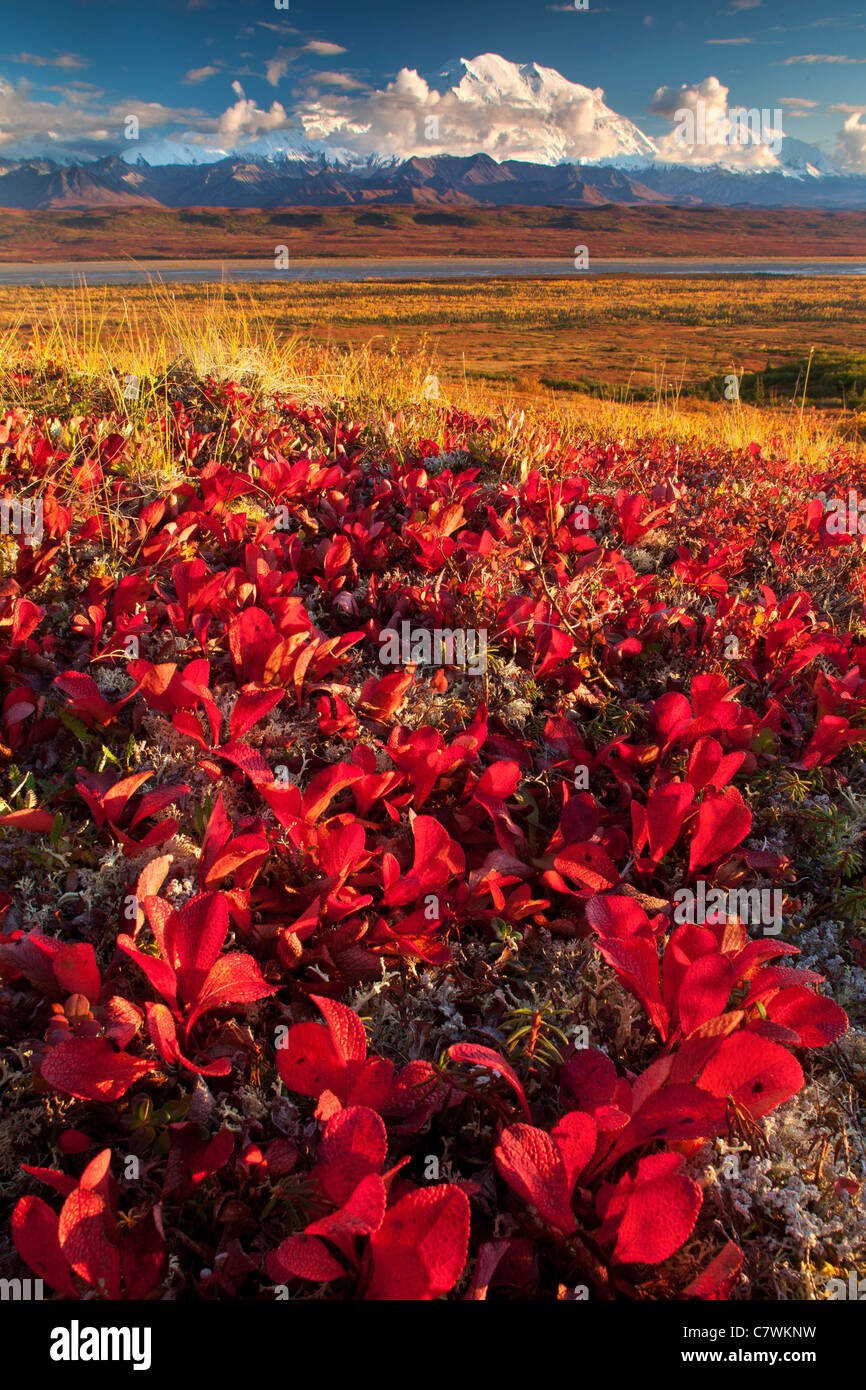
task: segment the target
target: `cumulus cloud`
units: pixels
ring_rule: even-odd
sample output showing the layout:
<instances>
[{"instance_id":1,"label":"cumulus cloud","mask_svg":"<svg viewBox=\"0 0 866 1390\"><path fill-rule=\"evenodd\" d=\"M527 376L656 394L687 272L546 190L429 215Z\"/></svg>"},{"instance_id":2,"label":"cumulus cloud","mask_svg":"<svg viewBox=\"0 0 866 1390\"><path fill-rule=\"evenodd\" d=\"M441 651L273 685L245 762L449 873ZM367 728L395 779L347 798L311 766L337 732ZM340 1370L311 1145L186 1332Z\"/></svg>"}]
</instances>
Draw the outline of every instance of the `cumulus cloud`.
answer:
<instances>
[{"instance_id":1,"label":"cumulus cloud","mask_svg":"<svg viewBox=\"0 0 866 1390\"><path fill-rule=\"evenodd\" d=\"M660 157L668 162L698 166L721 162L744 169L770 170L779 167L778 155L782 137L781 112L766 111L749 113L748 119L734 114L742 109L729 106L729 89L713 75L698 84L658 87L648 110L673 122L672 131L657 140ZM680 113L690 113L687 121Z\"/></svg>"},{"instance_id":2,"label":"cumulus cloud","mask_svg":"<svg viewBox=\"0 0 866 1390\"><path fill-rule=\"evenodd\" d=\"M851 172L866 173L866 124L863 124L863 114L858 110L849 116L837 137L836 151L840 164Z\"/></svg>"},{"instance_id":3,"label":"cumulus cloud","mask_svg":"<svg viewBox=\"0 0 866 1390\"><path fill-rule=\"evenodd\" d=\"M231 149L260 134L288 127L289 118L283 106L276 100L267 111L256 107L254 100L245 97L239 83L235 82L233 88L239 95L239 100L221 114L215 125L208 124L218 134L220 146Z\"/></svg>"}]
</instances>

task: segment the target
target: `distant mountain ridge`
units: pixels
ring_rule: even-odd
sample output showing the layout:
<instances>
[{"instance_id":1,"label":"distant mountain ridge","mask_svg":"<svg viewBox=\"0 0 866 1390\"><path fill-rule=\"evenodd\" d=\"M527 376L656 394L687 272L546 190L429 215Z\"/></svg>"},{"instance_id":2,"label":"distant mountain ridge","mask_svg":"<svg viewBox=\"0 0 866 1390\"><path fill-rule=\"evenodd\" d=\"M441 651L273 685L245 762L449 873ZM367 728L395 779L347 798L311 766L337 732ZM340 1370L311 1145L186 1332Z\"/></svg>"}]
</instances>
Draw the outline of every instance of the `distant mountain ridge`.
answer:
<instances>
[{"instance_id":1,"label":"distant mountain ridge","mask_svg":"<svg viewBox=\"0 0 866 1390\"><path fill-rule=\"evenodd\" d=\"M333 206L372 203L414 203L432 206L597 206L607 203L701 206L866 208L866 175L821 173L808 166L800 172L733 172L720 166L696 167L658 162L627 170L610 164L541 164L520 160L495 161L487 154L467 156L435 155L396 161L370 161L350 167L318 157L230 156L208 163L151 165L141 160L133 164L113 155L79 165L65 165L46 159L0 160L0 209L90 209L106 206L269 208L292 206Z\"/></svg>"}]
</instances>

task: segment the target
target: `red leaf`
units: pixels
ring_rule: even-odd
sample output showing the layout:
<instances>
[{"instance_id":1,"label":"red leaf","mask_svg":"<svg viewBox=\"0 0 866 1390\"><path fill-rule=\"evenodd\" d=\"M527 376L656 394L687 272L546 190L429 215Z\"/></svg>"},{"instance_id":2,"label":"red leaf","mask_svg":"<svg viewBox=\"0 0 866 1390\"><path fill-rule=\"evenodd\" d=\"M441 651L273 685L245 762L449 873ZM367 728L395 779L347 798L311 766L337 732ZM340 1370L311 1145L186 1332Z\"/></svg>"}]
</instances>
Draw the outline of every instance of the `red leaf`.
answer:
<instances>
[{"instance_id":1,"label":"red leaf","mask_svg":"<svg viewBox=\"0 0 866 1390\"><path fill-rule=\"evenodd\" d=\"M364 852L365 842L365 828L359 821L346 824L333 822L319 828L318 835L319 856L322 869L326 875L337 879L342 883L354 869Z\"/></svg>"},{"instance_id":2,"label":"red leaf","mask_svg":"<svg viewBox=\"0 0 866 1390\"><path fill-rule=\"evenodd\" d=\"M61 1250L75 1272L110 1299L118 1299L120 1295L120 1258L118 1249L106 1239L104 1228L105 1200L94 1192L79 1189L67 1198L60 1213L58 1232Z\"/></svg>"},{"instance_id":3,"label":"red leaf","mask_svg":"<svg viewBox=\"0 0 866 1390\"><path fill-rule=\"evenodd\" d=\"M230 724L230 739L237 740L279 704L285 692L280 688L259 686L253 684L242 687L231 715Z\"/></svg>"},{"instance_id":4,"label":"red leaf","mask_svg":"<svg viewBox=\"0 0 866 1390\"><path fill-rule=\"evenodd\" d=\"M658 1029L663 1041L668 1036L669 1018L661 999L657 949L654 941L649 941L644 938L634 936L625 940L610 938L599 938L598 950L613 967L624 984L643 1004L650 1019Z\"/></svg>"},{"instance_id":5,"label":"red leaf","mask_svg":"<svg viewBox=\"0 0 866 1390\"><path fill-rule=\"evenodd\" d=\"M269 656L281 641L270 616L261 608L249 607L231 620L227 628L228 643L238 676L242 679L257 682L262 679Z\"/></svg>"},{"instance_id":6,"label":"red leaf","mask_svg":"<svg viewBox=\"0 0 866 1390\"><path fill-rule=\"evenodd\" d=\"M90 943L70 943L63 946L54 961L54 973L58 983L67 994L83 994L92 1004L98 1000L101 990L101 980L94 949Z\"/></svg>"},{"instance_id":7,"label":"red leaf","mask_svg":"<svg viewBox=\"0 0 866 1390\"><path fill-rule=\"evenodd\" d=\"M266 982L255 959L246 953L230 953L217 961L208 974L186 1022L187 1033L201 1015L211 1009L253 1002L276 993L279 987Z\"/></svg>"},{"instance_id":8,"label":"red leaf","mask_svg":"<svg viewBox=\"0 0 866 1390\"><path fill-rule=\"evenodd\" d=\"M513 1067L495 1051L487 1047L465 1043L458 1043L448 1048L448 1055L452 1060L485 1067L502 1076L517 1094L527 1122L531 1122L531 1116L523 1087Z\"/></svg>"},{"instance_id":9,"label":"red leaf","mask_svg":"<svg viewBox=\"0 0 866 1390\"><path fill-rule=\"evenodd\" d=\"M343 1110L330 1120L319 1148L317 1162L313 1171L329 1198L340 1206L346 1203L361 1181L371 1174L379 1174L383 1166L387 1150L387 1137L384 1122L374 1110L363 1106L353 1106Z\"/></svg>"},{"instance_id":10,"label":"red leaf","mask_svg":"<svg viewBox=\"0 0 866 1390\"><path fill-rule=\"evenodd\" d=\"M504 761L495 763L486 770L481 777L475 790L475 794L501 799L506 799L514 793L520 781L522 775L520 767L515 761Z\"/></svg>"},{"instance_id":11,"label":"red leaf","mask_svg":"<svg viewBox=\"0 0 866 1390\"><path fill-rule=\"evenodd\" d=\"M807 1047L821 1047L829 1045L847 1030L849 1023L848 1016L842 1008L827 996L817 994L802 985L780 990L766 1005L767 1016L772 1021L792 1029L799 1035L800 1044Z\"/></svg>"},{"instance_id":12,"label":"red leaf","mask_svg":"<svg viewBox=\"0 0 866 1390\"><path fill-rule=\"evenodd\" d=\"M152 770L140 772L119 780L108 788L99 798L104 815L110 823L117 824L129 802L141 785L154 775Z\"/></svg>"},{"instance_id":13,"label":"red leaf","mask_svg":"<svg viewBox=\"0 0 866 1390\"><path fill-rule=\"evenodd\" d=\"M44 1080L55 1089L80 1099L110 1101L119 1099L141 1076L159 1070L154 1063L136 1059L123 1052L115 1051L107 1040L100 1038L67 1040L50 1049L40 1064L40 1071Z\"/></svg>"},{"instance_id":14,"label":"red leaf","mask_svg":"<svg viewBox=\"0 0 866 1390\"><path fill-rule=\"evenodd\" d=\"M689 873L725 856L749 834L752 822L752 817L738 790L733 787L729 787L718 796L704 800L699 810L690 846Z\"/></svg>"},{"instance_id":15,"label":"red leaf","mask_svg":"<svg viewBox=\"0 0 866 1390\"><path fill-rule=\"evenodd\" d=\"M797 1060L782 1046L747 1032L738 1032L725 1039L718 1051L705 1066L698 1083L701 1088L719 1097L731 1096L738 1104L746 1106L756 1118L767 1114L799 1091L804 1083L803 1072Z\"/></svg>"},{"instance_id":16,"label":"red leaf","mask_svg":"<svg viewBox=\"0 0 866 1390\"><path fill-rule=\"evenodd\" d=\"M77 1129L68 1129L61 1134L58 1140L58 1150L65 1155L85 1153L90 1146L92 1142L88 1135Z\"/></svg>"},{"instance_id":17,"label":"red leaf","mask_svg":"<svg viewBox=\"0 0 866 1390\"><path fill-rule=\"evenodd\" d=\"M705 1300L724 1300L728 1298L743 1264L743 1252L733 1241L729 1241L722 1250L696 1279L690 1282L682 1292L684 1297L692 1297Z\"/></svg>"},{"instance_id":18,"label":"red leaf","mask_svg":"<svg viewBox=\"0 0 866 1390\"><path fill-rule=\"evenodd\" d=\"M369 1239L374 1271L365 1297L369 1300L395 1300L427 1301L440 1297L452 1289L462 1274L467 1256L470 1222L470 1208L466 1195L452 1184L413 1191L401 1199L387 1212L381 1226Z\"/></svg>"},{"instance_id":19,"label":"red leaf","mask_svg":"<svg viewBox=\"0 0 866 1390\"><path fill-rule=\"evenodd\" d=\"M50 832L53 827L55 817L49 812L42 810L23 810L9 813L0 816L0 824L40 833Z\"/></svg>"},{"instance_id":20,"label":"red leaf","mask_svg":"<svg viewBox=\"0 0 866 1390\"><path fill-rule=\"evenodd\" d=\"M564 1116L551 1132L551 1137L565 1164L567 1186L571 1193L580 1175L594 1155L597 1137L597 1129L594 1121L590 1116L577 1111L571 1111Z\"/></svg>"},{"instance_id":21,"label":"red leaf","mask_svg":"<svg viewBox=\"0 0 866 1390\"><path fill-rule=\"evenodd\" d=\"M658 863L670 849L678 837L687 811L694 798L694 788L688 783L672 782L652 790L646 804L646 820L651 857Z\"/></svg>"},{"instance_id":22,"label":"red leaf","mask_svg":"<svg viewBox=\"0 0 866 1390\"><path fill-rule=\"evenodd\" d=\"M516 1124L504 1128L495 1151L495 1160L501 1174L513 1189L538 1210L539 1214L552 1225L569 1235L575 1228L576 1223L571 1208L571 1187L565 1162L552 1138L543 1130L524 1124Z\"/></svg>"},{"instance_id":23,"label":"red leaf","mask_svg":"<svg viewBox=\"0 0 866 1390\"><path fill-rule=\"evenodd\" d=\"M627 938L642 932L646 934L649 930L649 920L645 911L633 898L612 894L590 898L587 903L585 913L588 922L601 937Z\"/></svg>"},{"instance_id":24,"label":"red leaf","mask_svg":"<svg viewBox=\"0 0 866 1390\"><path fill-rule=\"evenodd\" d=\"M177 997L177 981L173 970L165 961L156 958L138 949L128 935L122 934L117 937L117 946L140 966L151 984L162 996L175 1011L179 1008Z\"/></svg>"},{"instance_id":25,"label":"red leaf","mask_svg":"<svg viewBox=\"0 0 866 1390\"><path fill-rule=\"evenodd\" d=\"M734 973L728 961L721 954L709 953L691 962L684 973L678 994L678 1010L683 1033L687 1035L704 1022L719 1015L723 1012L734 984Z\"/></svg>"},{"instance_id":26,"label":"red leaf","mask_svg":"<svg viewBox=\"0 0 866 1390\"><path fill-rule=\"evenodd\" d=\"M240 769L260 791L263 795L271 793L274 783L274 771L261 753L242 742L232 742L214 750L218 756L227 760Z\"/></svg>"},{"instance_id":27,"label":"red leaf","mask_svg":"<svg viewBox=\"0 0 866 1390\"><path fill-rule=\"evenodd\" d=\"M660 1154L642 1160L638 1165L635 1181L627 1200L617 1237L614 1258L624 1263L658 1263L672 1254L687 1240L693 1229L701 1206L701 1190L695 1182L681 1171L685 1161L679 1154Z\"/></svg>"},{"instance_id":28,"label":"red leaf","mask_svg":"<svg viewBox=\"0 0 866 1390\"><path fill-rule=\"evenodd\" d=\"M143 796L129 823L129 830L134 829L139 823L148 818L154 816L166 807L176 803L191 790L187 784L180 784L169 787L163 787Z\"/></svg>"},{"instance_id":29,"label":"red leaf","mask_svg":"<svg viewBox=\"0 0 866 1390\"><path fill-rule=\"evenodd\" d=\"M167 1008L160 1004L146 1004L148 1032L163 1061L170 1065L179 1065L196 1074L208 1076L226 1076L231 1070L231 1061L227 1058L220 1058L203 1066L196 1065L183 1054L177 1039L175 1019Z\"/></svg>"},{"instance_id":30,"label":"red leaf","mask_svg":"<svg viewBox=\"0 0 866 1390\"><path fill-rule=\"evenodd\" d=\"M310 995L311 1002L315 1003L324 1016L337 1057L344 1062L365 1060L367 1050L366 1036L362 1022L356 1013L346 1005L327 998Z\"/></svg>"},{"instance_id":31,"label":"red leaf","mask_svg":"<svg viewBox=\"0 0 866 1390\"><path fill-rule=\"evenodd\" d=\"M192 1002L198 994L205 978L218 959L228 932L229 919L226 896L219 892L210 892L196 895L177 911L170 912L165 921L163 955L178 977L178 993L185 1002Z\"/></svg>"},{"instance_id":32,"label":"red leaf","mask_svg":"<svg viewBox=\"0 0 866 1390\"><path fill-rule=\"evenodd\" d=\"M306 1022L290 1027L285 1046L277 1047L276 1058L279 1075L288 1089L302 1095L317 1097L327 1090L336 1094L344 1090L346 1081L346 1064L337 1054L328 1029L316 1023Z\"/></svg>"},{"instance_id":33,"label":"red leaf","mask_svg":"<svg viewBox=\"0 0 866 1390\"><path fill-rule=\"evenodd\" d=\"M361 703L358 708L360 714L383 723L392 718L400 707L414 679L413 672L394 672L382 678L371 677L363 685L360 694Z\"/></svg>"},{"instance_id":34,"label":"red leaf","mask_svg":"<svg viewBox=\"0 0 866 1390\"><path fill-rule=\"evenodd\" d=\"M417 881L422 887L434 887L445 883L452 873L462 873L465 867L465 857L460 847L449 836L446 830L433 816L416 815L411 823L414 840L414 857L409 876Z\"/></svg>"},{"instance_id":35,"label":"red leaf","mask_svg":"<svg viewBox=\"0 0 866 1390\"><path fill-rule=\"evenodd\" d=\"M22 1170L35 1177L46 1185L59 1192L66 1197L79 1186L78 1181L72 1177L56 1170L25 1164L21 1164Z\"/></svg>"},{"instance_id":36,"label":"red leaf","mask_svg":"<svg viewBox=\"0 0 866 1390\"><path fill-rule=\"evenodd\" d=\"M302 1234L290 1236L276 1249L268 1253L265 1263L266 1270L270 1279L279 1284L290 1278L302 1278L317 1282L325 1282L345 1276L346 1270L331 1253L323 1241L311 1235Z\"/></svg>"},{"instance_id":37,"label":"red leaf","mask_svg":"<svg viewBox=\"0 0 866 1390\"><path fill-rule=\"evenodd\" d=\"M609 1105L613 1100L617 1079L616 1066L606 1054L595 1048L585 1048L579 1050L563 1064L560 1070L560 1084L572 1100L575 1108L590 1114L599 1107Z\"/></svg>"},{"instance_id":38,"label":"red leaf","mask_svg":"<svg viewBox=\"0 0 866 1390\"><path fill-rule=\"evenodd\" d=\"M133 1225L125 1229L120 1249L120 1259L126 1299L137 1300L146 1298L159 1287L167 1269L167 1248L158 1228L153 1210Z\"/></svg>"},{"instance_id":39,"label":"red leaf","mask_svg":"<svg viewBox=\"0 0 866 1390\"><path fill-rule=\"evenodd\" d=\"M567 846L555 857L554 866L557 871L597 893L603 893L619 882L620 876L615 866L602 846L592 842Z\"/></svg>"},{"instance_id":40,"label":"red leaf","mask_svg":"<svg viewBox=\"0 0 866 1390\"><path fill-rule=\"evenodd\" d=\"M320 1235L341 1243L361 1235L368 1235L379 1228L385 1215L387 1195L385 1183L379 1173L372 1173L362 1179L343 1206L337 1211L309 1225L306 1229L308 1235Z\"/></svg>"},{"instance_id":41,"label":"red leaf","mask_svg":"<svg viewBox=\"0 0 866 1390\"><path fill-rule=\"evenodd\" d=\"M303 797L303 818L313 824L327 808L338 793L347 787L363 779L364 775L363 771L346 763L341 762L334 764L314 776L310 781Z\"/></svg>"},{"instance_id":42,"label":"red leaf","mask_svg":"<svg viewBox=\"0 0 866 1390\"><path fill-rule=\"evenodd\" d=\"M79 1293L71 1274L68 1263L60 1248L57 1215L40 1197L27 1195L19 1200L12 1214L11 1231L14 1243L19 1255L36 1275L58 1292L73 1299L78 1299Z\"/></svg>"},{"instance_id":43,"label":"red leaf","mask_svg":"<svg viewBox=\"0 0 866 1390\"><path fill-rule=\"evenodd\" d=\"M615 1151L618 1155L651 1141L659 1140L670 1142L709 1136L719 1132L724 1124L725 1106L720 1100L712 1098L696 1086L685 1084L665 1085L647 1097L617 1138Z\"/></svg>"}]
</instances>

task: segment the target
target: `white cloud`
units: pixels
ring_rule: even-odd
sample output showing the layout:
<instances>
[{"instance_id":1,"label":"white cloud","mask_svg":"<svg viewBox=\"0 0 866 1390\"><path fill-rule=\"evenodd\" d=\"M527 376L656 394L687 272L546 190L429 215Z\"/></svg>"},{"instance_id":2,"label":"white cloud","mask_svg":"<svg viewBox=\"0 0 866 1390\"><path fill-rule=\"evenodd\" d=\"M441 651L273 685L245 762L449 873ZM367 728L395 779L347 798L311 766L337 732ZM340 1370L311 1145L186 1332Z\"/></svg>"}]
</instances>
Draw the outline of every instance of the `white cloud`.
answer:
<instances>
[{"instance_id":1,"label":"white cloud","mask_svg":"<svg viewBox=\"0 0 866 1390\"><path fill-rule=\"evenodd\" d=\"M779 65L787 66L794 65L840 64L845 65L866 63L866 59L853 58L842 55L812 54L792 56L782 61Z\"/></svg>"},{"instance_id":2,"label":"white cloud","mask_svg":"<svg viewBox=\"0 0 866 1390\"><path fill-rule=\"evenodd\" d=\"M273 58L267 62L266 69L266 79L269 84L276 87L288 71L288 63L286 59L282 58Z\"/></svg>"},{"instance_id":3,"label":"white cloud","mask_svg":"<svg viewBox=\"0 0 866 1390\"><path fill-rule=\"evenodd\" d=\"M257 108L253 100L244 97L239 83L233 83L234 90L240 93L240 99L220 115L214 128L219 136L219 142L222 147L229 149L243 143L243 139L251 139L259 134L287 127L290 123L285 108L275 100L268 111Z\"/></svg>"},{"instance_id":4,"label":"white cloud","mask_svg":"<svg viewBox=\"0 0 866 1390\"><path fill-rule=\"evenodd\" d=\"M323 71L315 75L313 82L314 88L325 87L338 88L347 91L359 91L368 90L366 84L343 72L333 72Z\"/></svg>"},{"instance_id":5,"label":"white cloud","mask_svg":"<svg viewBox=\"0 0 866 1390\"><path fill-rule=\"evenodd\" d=\"M22 65L27 65L39 67L55 67L66 70L80 70L89 66L88 61L73 53L67 53L59 54L49 57L23 52L15 55L9 55L6 61Z\"/></svg>"},{"instance_id":6,"label":"white cloud","mask_svg":"<svg viewBox=\"0 0 866 1390\"><path fill-rule=\"evenodd\" d=\"M862 124L863 113L859 111L850 115L838 135L836 149L839 162L850 172L866 173L866 124Z\"/></svg>"},{"instance_id":7,"label":"white cloud","mask_svg":"<svg viewBox=\"0 0 866 1390\"><path fill-rule=\"evenodd\" d=\"M208 65L198 68L190 69L185 75L183 80L185 84L197 84L202 82L215 75L219 72L219 68L212 65Z\"/></svg>"},{"instance_id":8,"label":"white cloud","mask_svg":"<svg viewBox=\"0 0 866 1390\"><path fill-rule=\"evenodd\" d=\"M731 120L731 108L728 101L729 89L714 76L708 76L700 84L660 87L656 92L648 110L669 119L675 124L669 133L657 140L660 157L667 162L697 166L721 162L744 169L776 169L779 165L779 157L769 145L775 144L777 149L782 134L780 124L774 127L769 119L770 113L759 113L752 128L761 138L752 143L741 136L737 120ZM680 143L682 124L677 112L692 112L695 136L691 144Z\"/></svg>"},{"instance_id":9,"label":"white cloud","mask_svg":"<svg viewBox=\"0 0 866 1390\"><path fill-rule=\"evenodd\" d=\"M347 52L346 48L338 44L326 41L314 40L309 42L304 46L302 51L309 52L323 56L335 56Z\"/></svg>"},{"instance_id":10,"label":"white cloud","mask_svg":"<svg viewBox=\"0 0 866 1390\"><path fill-rule=\"evenodd\" d=\"M141 130L181 123L198 124L204 117L198 109L179 109L132 99L116 102L107 107L98 107L94 104L103 94L100 89L81 86L76 92L60 93L62 99L55 103L34 98L32 84L25 79L16 85L0 77L0 150L25 155L38 152L45 147L56 147L57 151L85 158L121 150L124 145L124 127L129 115L137 116Z\"/></svg>"}]
</instances>

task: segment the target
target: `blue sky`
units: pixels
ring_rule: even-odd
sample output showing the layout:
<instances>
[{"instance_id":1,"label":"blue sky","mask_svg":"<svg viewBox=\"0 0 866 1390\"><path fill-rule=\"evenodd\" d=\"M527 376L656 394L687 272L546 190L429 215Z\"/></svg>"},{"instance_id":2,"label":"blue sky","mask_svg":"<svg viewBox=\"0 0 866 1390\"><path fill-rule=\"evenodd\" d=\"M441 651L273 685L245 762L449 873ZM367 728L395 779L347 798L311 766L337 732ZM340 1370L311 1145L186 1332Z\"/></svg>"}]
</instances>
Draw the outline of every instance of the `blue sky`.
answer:
<instances>
[{"instance_id":1,"label":"blue sky","mask_svg":"<svg viewBox=\"0 0 866 1390\"><path fill-rule=\"evenodd\" d=\"M374 103L379 123L388 121L389 89L400 69L414 69L431 83L448 61L488 53L555 68L573 82L604 89L606 104L656 138L670 130L670 119L649 110L658 88L697 88L710 77L717 78L730 104L785 110L785 133L831 148L845 120L855 128L854 156L861 136L857 112L866 112L866 8L830 4L826 13L809 0L721 0L702 8L692 0L589 0L589 10L577 12L568 0L458 0L292 1L290 10L277 9L273 0L186 0L153 0L134 6L95 0L42 0L5 16L0 46L0 156L41 148L49 129L56 143L94 153L123 151L123 115L137 113L143 138L185 137L223 147L298 124L298 112L331 112L338 128L365 120L365 103Z\"/></svg>"}]
</instances>

